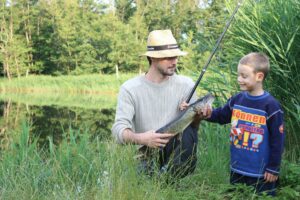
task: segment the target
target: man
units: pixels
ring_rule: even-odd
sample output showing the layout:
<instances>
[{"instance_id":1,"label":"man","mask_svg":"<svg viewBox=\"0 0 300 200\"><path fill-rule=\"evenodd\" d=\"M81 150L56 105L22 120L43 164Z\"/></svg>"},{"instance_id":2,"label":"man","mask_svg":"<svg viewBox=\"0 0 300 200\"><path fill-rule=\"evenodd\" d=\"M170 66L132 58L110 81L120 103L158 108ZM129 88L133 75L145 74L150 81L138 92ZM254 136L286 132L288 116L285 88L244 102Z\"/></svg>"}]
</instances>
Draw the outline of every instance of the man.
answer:
<instances>
[{"instance_id":1,"label":"man","mask_svg":"<svg viewBox=\"0 0 300 200\"><path fill-rule=\"evenodd\" d=\"M190 78L176 74L177 57L188 54L180 50L175 39L170 30L156 30L149 33L147 44L147 52L143 55L147 56L150 66L148 71L145 75L139 76L127 81L121 86L118 99L115 121L112 128L112 132L118 142L123 144L129 143L145 145L149 148L160 148L159 163L160 169L164 169L168 165L167 170L172 172L172 175L183 177L189 173L194 171L196 163L196 154L198 139L197 133L200 120L199 116L190 124L180 136L176 136L172 133L156 133L155 131L174 118L180 112L179 107L188 96L194 84ZM190 102L197 100L195 94Z\"/></svg>"}]
</instances>

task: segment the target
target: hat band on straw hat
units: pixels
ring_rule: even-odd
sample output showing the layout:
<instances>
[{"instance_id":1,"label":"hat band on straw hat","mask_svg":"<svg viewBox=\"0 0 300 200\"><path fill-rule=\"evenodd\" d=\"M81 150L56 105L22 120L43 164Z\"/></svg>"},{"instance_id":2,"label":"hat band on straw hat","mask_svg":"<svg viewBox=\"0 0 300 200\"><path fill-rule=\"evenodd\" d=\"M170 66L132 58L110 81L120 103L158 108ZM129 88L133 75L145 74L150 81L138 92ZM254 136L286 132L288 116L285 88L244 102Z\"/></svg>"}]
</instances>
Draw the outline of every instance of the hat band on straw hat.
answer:
<instances>
[{"instance_id":1,"label":"hat band on straw hat","mask_svg":"<svg viewBox=\"0 0 300 200\"><path fill-rule=\"evenodd\" d=\"M179 48L177 44L168 44L168 45L152 46L147 46L147 50L150 51L155 51L166 50L177 49Z\"/></svg>"},{"instance_id":2,"label":"hat band on straw hat","mask_svg":"<svg viewBox=\"0 0 300 200\"><path fill-rule=\"evenodd\" d=\"M175 57L179 56L183 56L187 54L187 52L184 52L180 50L175 38L174 37L171 31L172 30L155 30L151 32L150 32L148 37L147 44L147 52L142 55L155 58Z\"/></svg>"}]
</instances>

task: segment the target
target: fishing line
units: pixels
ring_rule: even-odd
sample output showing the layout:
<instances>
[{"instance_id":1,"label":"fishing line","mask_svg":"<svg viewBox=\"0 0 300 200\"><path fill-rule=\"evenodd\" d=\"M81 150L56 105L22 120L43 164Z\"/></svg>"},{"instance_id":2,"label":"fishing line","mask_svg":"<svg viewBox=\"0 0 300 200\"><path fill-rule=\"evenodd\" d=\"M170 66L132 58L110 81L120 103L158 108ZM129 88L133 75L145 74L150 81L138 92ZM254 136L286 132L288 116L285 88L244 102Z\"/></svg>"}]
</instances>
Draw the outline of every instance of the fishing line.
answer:
<instances>
[{"instance_id":1,"label":"fishing line","mask_svg":"<svg viewBox=\"0 0 300 200\"><path fill-rule=\"evenodd\" d=\"M213 50L208 59L202 70L200 75L195 83L195 84L190 93L186 101L186 103L189 103L194 93L202 78L208 67L220 44L225 35L225 34L229 27L231 23L232 22L235 15L242 4L242 0L238 2L236 7L231 16L227 22L225 27L222 33L218 39L215 45Z\"/></svg>"}]
</instances>

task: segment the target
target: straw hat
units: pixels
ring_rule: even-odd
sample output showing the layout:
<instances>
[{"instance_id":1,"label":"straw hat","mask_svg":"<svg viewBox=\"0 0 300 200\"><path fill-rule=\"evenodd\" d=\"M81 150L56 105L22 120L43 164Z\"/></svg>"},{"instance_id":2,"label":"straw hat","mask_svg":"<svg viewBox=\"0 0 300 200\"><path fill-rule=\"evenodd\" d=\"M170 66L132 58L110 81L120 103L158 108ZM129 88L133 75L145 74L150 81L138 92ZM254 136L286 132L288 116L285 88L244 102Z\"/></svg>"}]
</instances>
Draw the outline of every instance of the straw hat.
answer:
<instances>
[{"instance_id":1,"label":"straw hat","mask_svg":"<svg viewBox=\"0 0 300 200\"><path fill-rule=\"evenodd\" d=\"M181 51L178 46L177 42L172 33L171 30L155 30L151 32L150 32L148 37L147 44L147 52L143 55L155 58L173 57L178 56L183 56L187 54L187 52Z\"/></svg>"}]
</instances>

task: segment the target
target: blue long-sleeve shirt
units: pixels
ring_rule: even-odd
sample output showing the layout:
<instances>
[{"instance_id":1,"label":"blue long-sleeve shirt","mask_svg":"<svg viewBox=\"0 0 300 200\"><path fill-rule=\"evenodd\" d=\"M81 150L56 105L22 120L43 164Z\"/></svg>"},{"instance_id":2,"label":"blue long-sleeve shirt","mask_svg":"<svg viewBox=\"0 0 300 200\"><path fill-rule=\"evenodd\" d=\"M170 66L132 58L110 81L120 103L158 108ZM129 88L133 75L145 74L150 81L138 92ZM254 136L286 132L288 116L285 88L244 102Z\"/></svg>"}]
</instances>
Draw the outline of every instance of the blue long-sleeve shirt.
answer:
<instances>
[{"instance_id":1,"label":"blue long-sleeve shirt","mask_svg":"<svg viewBox=\"0 0 300 200\"><path fill-rule=\"evenodd\" d=\"M231 156L231 170L242 175L253 177L263 177L265 171L269 172L276 175L279 173L280 165L284 144L283 113L280 105L276 99L267 92L260 96L252 96L246 92L242 92L230 98L224 106L213 110L212 115L207 121L223 124L231 123L230 138L231 148L230 146Z\"/></svg>"}]
</instances>

